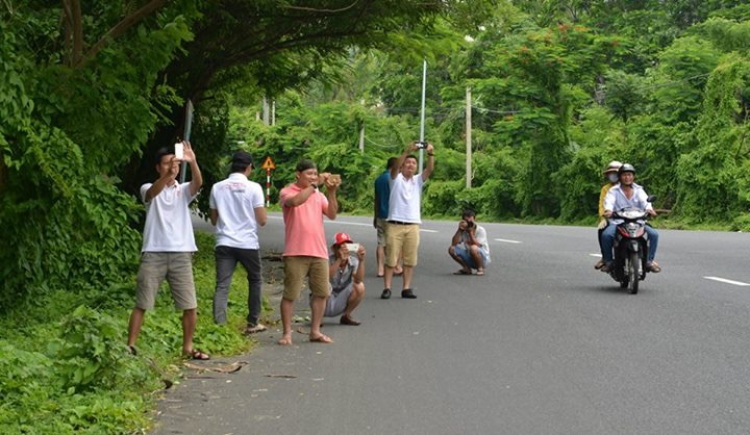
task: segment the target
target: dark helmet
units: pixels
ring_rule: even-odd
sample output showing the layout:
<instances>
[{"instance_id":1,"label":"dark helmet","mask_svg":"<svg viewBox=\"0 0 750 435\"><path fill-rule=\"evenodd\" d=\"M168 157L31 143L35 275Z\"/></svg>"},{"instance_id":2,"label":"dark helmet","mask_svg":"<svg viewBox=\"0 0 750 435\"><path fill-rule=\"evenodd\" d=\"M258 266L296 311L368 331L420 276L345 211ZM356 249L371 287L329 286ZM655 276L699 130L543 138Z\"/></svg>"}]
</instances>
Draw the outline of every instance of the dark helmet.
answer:
<instances>
[{"instance_id":1,"label":"dark helmet","mask_svg":"<svg viewBox=\"0 0 750 435\"><path fill-rule=\"evenodd\" d=\"M621 175L626 172L631 172L629 173L635 174L636 173L635 169L632 164L626 163L619 168L618 172L618 176Z\"/></svg>"}]
</instances>

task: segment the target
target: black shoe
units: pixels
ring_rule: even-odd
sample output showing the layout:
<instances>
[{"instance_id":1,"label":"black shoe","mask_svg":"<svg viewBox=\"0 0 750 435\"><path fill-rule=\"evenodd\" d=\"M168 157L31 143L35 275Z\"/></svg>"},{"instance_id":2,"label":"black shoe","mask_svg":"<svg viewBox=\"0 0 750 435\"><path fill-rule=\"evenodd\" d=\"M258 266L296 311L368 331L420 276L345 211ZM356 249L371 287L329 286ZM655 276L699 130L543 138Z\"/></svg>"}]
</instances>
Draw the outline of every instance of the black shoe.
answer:
<instances>
[{"instance_id":1,"label":"black shoe","mask_svg":"<svg viewBox=\"0 0 750 435\"><path fill-rule=\"evenodd\" d=\"M389 299L391 296L391 290L387 288L385 289L384 289L381 295L381 299Z\"/></svg>"},{"instance_id":2,"label":"black shoe","mask_svg":"<svg viewBox=\"0 0 750 435\"><path fill-rule=\"evenodd\" d=\"M411 299L415 299L418 297L413 293L412 289L405 289L401 292L401 296L402 298Z\"/></svg>"},{"instance_id":3,"label":"black shoe","mask_svg":"<svg viewBox=\"0 0 750 435\"><path fill-rule=\"evenodd\" d=\"M613 268L614 267L612 263L607 263L609 264L604 264L599 270L602 272L607 273L611 272L611 271Z\"/></svg>"}]
</instances>

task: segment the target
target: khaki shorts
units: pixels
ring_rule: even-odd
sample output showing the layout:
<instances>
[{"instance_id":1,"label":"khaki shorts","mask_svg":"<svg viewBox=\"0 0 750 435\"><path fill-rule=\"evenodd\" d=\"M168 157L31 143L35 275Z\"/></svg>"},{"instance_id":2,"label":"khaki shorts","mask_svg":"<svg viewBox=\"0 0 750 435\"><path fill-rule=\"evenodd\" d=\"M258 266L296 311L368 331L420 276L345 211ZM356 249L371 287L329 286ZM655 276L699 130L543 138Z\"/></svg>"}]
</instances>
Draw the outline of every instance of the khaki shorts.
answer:
<instances>
[{"instance_id":1,"label":"khaki shorts","mask_svg":"<svg viewBox=\"0 0 750 435\"><path fill-rule=\"evenodd\" d=\"M143 252L137 279L136 307L145 310L153 309L158 291L165 278L168 282L176 308L180 310L188 310L197 308L197 304L192 265L193 254L189 252Z\"/></svg>"},{"instance_id":2,"label":"khaki shorts","mask_svg":"<svg viewBox=\"0 0 750 435\"><path fill-rule=\"evenodd\" d=\"M376 218L377 240L377 247L385 247L387 242L386 237L386 228L388 224L386 220L381 218Z\"/></svg>"},{"instance_id":3,"label":"khaki shorts","mask_svg":"<svg viewBox=\"0 0 750 435\"><path fill-rule=\"evenodd\" d=\"M329 274L329 267L328 260L323 258L307 256L284 256L284 285L283 298L287 300L296 300L304 287L304 281L305 277L309 278L309 286L313 296L326 298L330 295Z\"/></svg>"},{"instance_id":4,"label":"khaki shorts","mask_svg":"<svg viewBox=\"0 0 750 435\"><path fill-rule=\"evenodd\" d=\"M386 258L385 265L390 268L396 267L399 258L403 253L403 266L410 267L416 266L418 257L417 255L420 238L420 226L417 224L410 224L404 225L400 224L388 223L386 231Z\"/></svg>"}]
</instances>

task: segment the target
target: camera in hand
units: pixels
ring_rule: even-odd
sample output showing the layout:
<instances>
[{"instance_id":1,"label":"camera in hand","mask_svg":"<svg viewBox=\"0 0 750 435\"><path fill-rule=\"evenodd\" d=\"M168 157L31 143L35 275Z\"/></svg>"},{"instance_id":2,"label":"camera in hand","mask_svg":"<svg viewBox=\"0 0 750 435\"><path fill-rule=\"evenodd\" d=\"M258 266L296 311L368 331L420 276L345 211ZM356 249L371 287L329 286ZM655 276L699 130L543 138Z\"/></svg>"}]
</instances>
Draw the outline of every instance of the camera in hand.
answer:
<instances>
[{"instance_id":1,"label":"camera in hand","mask_svg":"<svg viewBox=\"0 0 750 435\"><path fill-rule=\"evenodd\" d=\"M417 149L426 149L427 147L427 142L421 141L417 141L416 144Z\"/></svg>"},{"instance_id":2,"label":"camera in hand","mask_svg":"<svg viewBox=\"0 0 750 435\"><path fill-rule=\"evenodd\" d=\"M473 228L474 226L474 222L470 221L467 221L467 223L466 227L469 228Z\"/></svg>"}]
</instances>

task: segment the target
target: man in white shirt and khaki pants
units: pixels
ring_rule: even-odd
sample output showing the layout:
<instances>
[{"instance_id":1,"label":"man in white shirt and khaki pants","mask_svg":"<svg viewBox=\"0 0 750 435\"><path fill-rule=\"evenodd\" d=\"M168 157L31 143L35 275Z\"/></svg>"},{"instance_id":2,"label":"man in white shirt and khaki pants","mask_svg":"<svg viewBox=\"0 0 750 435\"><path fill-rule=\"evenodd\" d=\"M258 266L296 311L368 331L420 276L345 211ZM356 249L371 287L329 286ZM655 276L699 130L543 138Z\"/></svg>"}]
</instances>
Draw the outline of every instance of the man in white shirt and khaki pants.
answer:
<instances>
[{"instance_id":1,"label":"man in white shirt and khaki pants","mask_svg":"<svg viewBox=\"0 0 750 435\"><path fill-rule=\"evenodd\" d=\"M414 268L417 264L417 256L419 244L419 235L421 220L421 196L424 183L428 180L434 168L434 146L429 143L414 142L407 147L403 153L399 156L397 164L391 168L391 189L389 201L389 214L387 219L386 238L386 256L384 282L384 289L381 295L381 299L389 299L391 295L391 287L394 270L400 257L403 253L403 288L401 294L402 298L413 299L417 297L414 293L411 284ZM418 159L413 153L424 146L427 156L427 166L422 173L417 174Z\"/></svg>"},{"instance_id":2,"label":"man in white shirt and khaki pants","mask_svg":"<svg viewBox=\"0 0 750 435\"><path fill-rule=\"evenodd\" d=\"M146 207L147 216L144 231L141 262L137 279L136 304L131 314L128 330L128 346L132 354L137 354L135 344L143 323L146 311L154 307L156 295L162 282L167 279L177 309L182 311L183 340L182 353L184 357L200 360L209 360L209 355L193 347L193 336L197 321L197 302L192 267L193 253L197 251L189 207L190 203L197 197L203 182L202 176L194 154L189 143L184 141L184 152L181 160L175 154L175 150L163 148L158 151L155 160L156 168L159 178L153 183L147 183L141 186L140 195ZM182 160L190 164L192 179L189 183L180 183L176 180Z\"/></svg>"}]
</instances>

